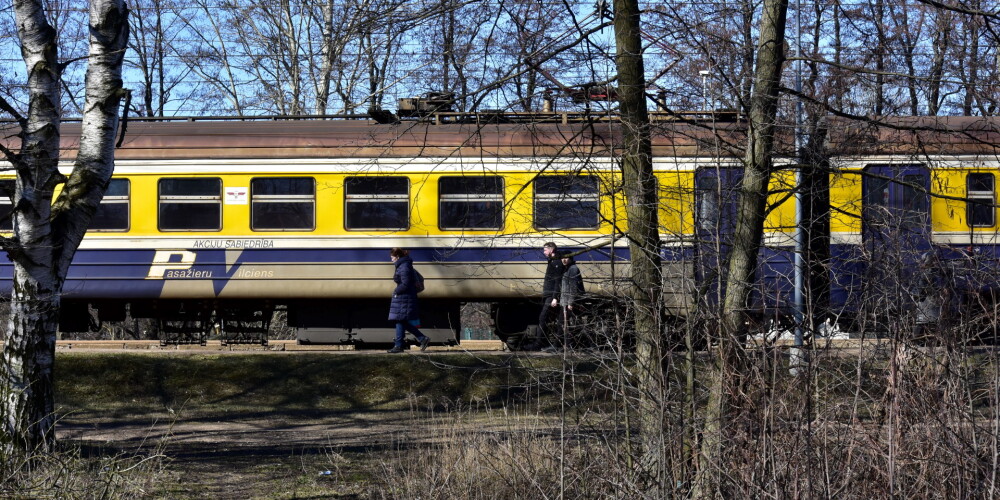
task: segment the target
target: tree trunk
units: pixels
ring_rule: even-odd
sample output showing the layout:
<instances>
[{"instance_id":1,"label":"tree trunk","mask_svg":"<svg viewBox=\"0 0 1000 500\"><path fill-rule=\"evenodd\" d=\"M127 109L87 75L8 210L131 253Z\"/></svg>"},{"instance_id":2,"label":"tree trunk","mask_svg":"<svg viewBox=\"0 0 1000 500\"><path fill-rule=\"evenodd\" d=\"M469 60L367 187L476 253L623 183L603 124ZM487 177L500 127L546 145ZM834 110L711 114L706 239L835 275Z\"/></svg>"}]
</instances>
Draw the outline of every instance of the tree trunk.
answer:
<instances>
[{"instance_id":1,"label":"tree trunk","mask_svg":"<svg viewBox=\"0 0 1000 500\"><path fill-rule=\"evenodd\" d=\"M830 264L831 260L830 211L830 164L825 147L827 129L820 124L813 123L810 127L809 140L801 154L804 169L801 189L803 189L802 204L804 224L805 251L804 260L808 279L805 301L807 308L803 327L814 332L817 324L828 318L830 313Z\"/></svg>"},{"instance_id":2,"label":"tree trunk","mask_svg":"<svg viewBox=\"0 0 1000 500\"><path fill-rule=\"evenodd\" d=\"M14 237L1 242L14 264L14 292L11 299L0 386L2 427L0 431L0 445L4 450L50 448L54 443L53 369L61 290L71 261L108 184L113 168L115 134L118 122L117 113L123 95L121 69L128 38L127 10L122 0L93 0L90 7L90 55L86 78L86 95L79 152L72 174L67 180L57 169L59 151L60 93L59 69L54 29L47 23L41 1L36 0L15 1L15 10L24 59L28 69L29 113L22 121L22 141L20 154L5 152L18 173L14 201ZM65 185L58 199L53 202L54 189L65 180Z\"/></svg>"},{"instance_id":3,"label":"tree trunk","mask_svg":"<svg viewBox=\"0 0 1000 500\"><path fill-rule=\"evenodd\" d=\"M946 86L945 75L947 60L950 51L954 17L947 11L937 12L934 25L935 33L933 43L933 55L930 67L928 82L928 116L935 116L939 113L942 102L942 89Z\"/></svg>"},{"instance_id":4,"label":"tree trunk","mask_svg":"<svg viewBox=\"0 0 1000 500\"><path fill-rule=\"evenodd\" d=\"M755 271L762 235L768 189L773 163L774 137L781 72L784 56L783 50L787 2L783 0L765 0L761 20L761 38L758 46L753 89L750 106L748 144L744 164L744 174L740 183L736 225L729 259L726 289L722 307L721 331L704 427L700 461L693 492L693 498L727 497L720 469L723 465L723 439L727 417L733 405L730 396L741 382L744 369L744 350L746 310L755 276Z\"/></svg>"},{"instance_id":5,"label":"tree trunk","mask_svg":"<svg viewBox=\"0 0 1000 500\"><path fill-rule=\"evenodd\" d=\"M616 0L614 4L619 96L624 145L622 162L631 260L632 298L635 312L636 352L640 398L638 415L642 445L642 466L648 480L651 496L662 497L664 483L664 451L666 447L662 428L664 399L663 356L659 321L662 287L657 195L652 169L649 115L646 106L644 69L639 24L640 18L637 0Z\"/></svg>"}]
</instances>

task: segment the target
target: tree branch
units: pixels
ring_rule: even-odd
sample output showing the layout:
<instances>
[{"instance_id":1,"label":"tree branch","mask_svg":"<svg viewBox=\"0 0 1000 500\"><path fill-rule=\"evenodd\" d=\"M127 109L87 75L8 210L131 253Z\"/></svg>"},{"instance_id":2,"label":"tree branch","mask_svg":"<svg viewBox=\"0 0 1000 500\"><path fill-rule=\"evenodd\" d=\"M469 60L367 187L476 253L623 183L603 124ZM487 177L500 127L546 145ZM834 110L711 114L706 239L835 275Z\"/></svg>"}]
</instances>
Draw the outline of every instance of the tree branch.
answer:
<instances>
[{"instance_id":1,"label":"tree branch","mask_svg":"<svg viewBox=\"0 0 1000 500\"><path fill-rule=\"evenodd\" d=\"M6 157L7 161L15 165L19 162L19 154L11 150L4 145L0 144L0 152Z\"/></svg>"},{"instance_id":2,"label":"tree branch","mask_svg":"<svg viewBox=\"0 0 1000 500\"><path fill-rule=\"evenodd\" d=\"M6 252L11 261L19 262L23 262L26 257L26 255L19 239L7 236L0 236L0 249Z\"/></svg>"},{"instance_id":3,"label":"tree branch","mask_svg":"<svg viewBox=\"0 0 1000 500\"><path fill-rule=\"evenodd\" d=\"M976 9L970 9L962 7L949 5L935 0L917 0L918 2L923 3L942 10L954 12L962 14L996 20L1000 20L1000 15Z\"/></svg>"},{"instance_id":4,"label":"tree branch","mask_svg":"<svg viewBox=\"0 0 1000 500\"><path fill-rule=\"evenodd\" d=\"M22 128L26 126L26 118L17 111L7 100L0 96L0 110L6 111L8 113L20 124Z\"/></svg>"}]
</instances>

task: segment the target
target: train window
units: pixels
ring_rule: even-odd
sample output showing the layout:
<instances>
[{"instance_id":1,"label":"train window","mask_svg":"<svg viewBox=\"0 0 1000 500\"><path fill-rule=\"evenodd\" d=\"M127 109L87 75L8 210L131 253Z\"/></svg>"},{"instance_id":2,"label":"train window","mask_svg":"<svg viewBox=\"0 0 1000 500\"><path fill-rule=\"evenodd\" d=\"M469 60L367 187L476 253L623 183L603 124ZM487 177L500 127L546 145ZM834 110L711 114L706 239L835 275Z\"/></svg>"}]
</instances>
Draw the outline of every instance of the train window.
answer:
<instances>
[{"instance_id":1,"label":"train window","mask_svg":"<svg viewBox=\"0 0 1000 500\"><path fill-rule=\"evenodd\" d=\"M589 176L563 175L547 175L537 177L534 182L535 201L534 206L534 223L537 229L597 229L599 222L599 196L597 178Z\"/></svg>"},{"instance_id":2,"label":"train window","mask_svg":"<svg viewBox=\"0 0 1000 500\"><path fill-rule=\"evenodd\" d=\"M278 231L311 230L315 229L315 180L307 177L295 177L293 178L256 178L251 181L251 229L257 231L267 230Z\"/></svg>"},{"instance_id":3,"label":"train window","mask_svg":"<svg viewBox=\"0 0 1000 500\"><path fill-rule=\"evenodd\" d=\"M697 194L696 200L697 211L696 218L697 230L704 232L718 231L719 226L726 227L728 221L723 221L723 207L730 208L725 203L724 197L720 191L718 176L698 176L695 183ZM726 215L730 212L726 210Z\"/></svg>"},{"instance_id":4,"label":"train window","mask_svg":"<svg viewBox=\"0 0 1000 500\"><path fill-rule=\"evenodd\" d=\"M159 180L159 229L166 231L219 231L222 225L222 181L218 178L165 178Z\"/></svg>"},{"instance_id":5,"label":"train window","mask_svg":"<svg viewBox=\"0 0 1000 500\"><path fill-rule=\"evenodd\" d=\"M498 229L502 228L503 212L503 178L496 176L484 176L480 177L442 177L439 182L439 224L442 229Z\"/></svg>"},{"instance_id":6,"label":"train window","mask_svg":"<svg viewBox=\"0 0 1000 500\"><path fill-rule=\"evenodd\" d=\"M705 252L710 251L710 246L720 250L719 244L729 244L736 226L738 193L737 189L744 173L741 168L709 167L699 169L695 175L694 193L695 207L695 226L697 238Z\"/></svg>"},{"instance_id":7,"label":"train window","mask_svg":"<svg viewBox=\"0 0 1000 500\"><path fill-rule=\"evenodd\" d=\"M15 188L15 181L11 179L0 180L0 231L10 232L13 231L13 199Z\"/></svg>"},{"instance_id":8,"label":"train window","mask_svg":"<svg viewBox=\"0 0 1000 500\"><path fill-rule=\"evenodd\" d=\"M345 181L345 227L349 230L406 230L409 226L409 179L405 177L348 177Z\"/></svg>"},{"instance_id":9,"label":"train window","mask_svg":"<svg viewBox=\"0 0 1000 500\"><path fill-rule=\"evenodd\" d=\"M969 173L967 177L967 196L968 200L966 208L967 222L970 227L991 227L996 224L995 217L996 210L995 205L995 176L991 173Z\"/></svg>"},{"instance_id":10,"label":"train window","mask_svg":"<svg viewBox=\"0 0 1000 500\"><path fill-rule=\"evenodd\" d=\"M99 206L90 223L88 230L93 231L125 231L129 230L130 184L128 179L112 179Z\"/></svg>"},{"instance_id":11,"label":"train window","mask_svg":"<svg viewBox=\"0 0 1000 500\"><path fill-rule=\"evenodd\" d=\"M902 209L912 214L912 217L925 217L929 210L929 198L926 192L919 189L917 189L925 184L923 175L919 174L907 174L901 176L900 180L901 186Z\"/></svg>"}]
</instances>

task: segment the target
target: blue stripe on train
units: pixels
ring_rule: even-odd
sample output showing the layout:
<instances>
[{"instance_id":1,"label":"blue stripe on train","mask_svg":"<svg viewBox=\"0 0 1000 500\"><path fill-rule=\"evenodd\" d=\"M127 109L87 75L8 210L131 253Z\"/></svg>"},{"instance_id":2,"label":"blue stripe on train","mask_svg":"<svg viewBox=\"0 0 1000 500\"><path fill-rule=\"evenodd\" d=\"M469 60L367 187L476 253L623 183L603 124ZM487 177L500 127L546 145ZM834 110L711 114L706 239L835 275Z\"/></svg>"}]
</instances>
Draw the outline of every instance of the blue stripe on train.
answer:
<instances>
[{"instance_id":1,"label":"blue stripe on train","mask_svg":"<svg viewBox=\"0 0 1000 500\"><path fill-rule=\"evenodd\" d=\"M174 279L212 281L217 296L242 265L300 265L389 263L389 248L271 249L197 249L82 249L77 252L67 275L64 293L81 298L143 297L158 298L165 282ZM543 257L540 248L411 248L411 254L417 262L436 263L482 263L497 262L541 264ZM628 249L597 249L584 252L576 258L583 262L628 261ZM162 279L148 279L152 267L157 264L175 269L183 267L185 276ZM13 264L4 261L0 266L0 294L10 294L13 274ZM183 254L194 254L194 263L182 264ZM158 252L162 252L160 258L167 261L154 262Z\"/></svg>"},{"instance_id":2,"label":"blue stripe on train","mask_svg":"<svg viewBox=\"0 0 1000 500\"><path fill-rule=\"evenodd\" d=\"M273 263L320 262L349 263L376 263L389 262L389 248L328 248L324 249L310 248L278 249L177 249L171 248L166 250L188 251L197 254L197 263L225 263L226 252L241 252L236 262ZM410 254L416 262L540 262L542 258L541 249L535 248L412 248ZM74 265L100 264L109 265L136 263L151 263L156 249L135 250L131 249L80 249L74 259ZM609 261L613 253L606 249L589 250L575 258L581 261ZM614 257L619 260L627 260L629 253L627 249L614 249Z\"/></svg>"},{"instance_id":3,"label":"blue stripe on train","mask_svg":"<svg viewBox=\"0 0 1000 500\"><path fill-rule=\"evenodd\" d=\"M80 297L159 297L165 279L147 279L157 249L117 249L107 250L81 249L77 253L68 275L64 292ZM217 295L242 264L388 263L388 248L342 248L310 249L230 249L229 253L240 252L235 260L227 265L227 249L200 249L178 250L193 253L196 259L190 267L195 276L186 279L211 279ZM752 306L756 309L790 311L793 299L793 253L787 248L764 248L760 255L761 273L752 295ZM948 264L954 285L970 290L1000 288L1000 278L996 271L1000 262L1000 245L982 245L970 253L960 249L938 251L940 258ZM411 254L417 262L464 263L515 262L541 265L542 251L533 247L514 248L413 248ZM831 250L831 307L838 309L858 303L865 267L862 261L860 247L853 245L832 245ZM576 258L582 262L609 262L613 256L616 261L626 261L630 253L625 248L602 248L585 252ZM664 260L696 262L696 251L690 247L669 247L662 251ZM0 293L10 294L13 266L8 261L0 264Z\"/></svg>"}]
</instances>

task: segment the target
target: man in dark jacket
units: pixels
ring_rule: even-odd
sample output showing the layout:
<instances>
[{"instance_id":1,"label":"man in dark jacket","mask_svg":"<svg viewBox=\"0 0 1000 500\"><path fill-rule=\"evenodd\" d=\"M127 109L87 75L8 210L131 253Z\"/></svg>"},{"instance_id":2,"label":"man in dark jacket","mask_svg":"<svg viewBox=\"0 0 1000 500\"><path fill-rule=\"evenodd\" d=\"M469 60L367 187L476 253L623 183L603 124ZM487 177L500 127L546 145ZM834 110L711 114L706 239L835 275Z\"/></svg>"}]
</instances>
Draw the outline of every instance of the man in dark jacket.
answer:
<instances>
[{"instance_id":1,"label":"man in dark jacket","mask_svg":"<svg viewBox=\"0 0 1000 500\"><path fill-rule=\"evenodd\" d=\"M560 258L557 246L554 242L547 242L543 247L543 253L547 260L547 265L544 279L542 305L538 322L539 342L553 344L552 338L547 331L550 315L559 312L559 295L561 290L564 267Z\"/></svg>"}]
</instances>

